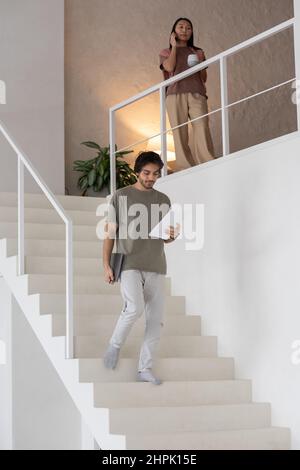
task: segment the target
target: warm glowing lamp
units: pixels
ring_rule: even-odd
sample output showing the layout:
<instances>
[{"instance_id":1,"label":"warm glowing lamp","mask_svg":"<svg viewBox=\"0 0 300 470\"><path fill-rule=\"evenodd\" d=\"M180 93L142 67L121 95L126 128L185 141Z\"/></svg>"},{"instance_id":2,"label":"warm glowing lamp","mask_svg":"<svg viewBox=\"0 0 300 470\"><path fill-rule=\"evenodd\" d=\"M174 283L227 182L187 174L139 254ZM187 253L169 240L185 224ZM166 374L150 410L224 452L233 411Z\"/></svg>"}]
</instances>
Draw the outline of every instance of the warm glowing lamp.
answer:
<instances>
[{"instance_id":1,"label":"warm glowing lamp","mask_svg":"<svg viewBox=\"0 0 300 470\"><path fill-rule=\"evenodd\" d=\"M174 143L172 135L167 135L167 162L176 161L176 158L174 150ZM147 146L147 150L150 151L150 150L155 152L161 155L161 140L160 135L149 140ZM171 148L173 150L168 150Z\"/></svg>"}]
</instances>

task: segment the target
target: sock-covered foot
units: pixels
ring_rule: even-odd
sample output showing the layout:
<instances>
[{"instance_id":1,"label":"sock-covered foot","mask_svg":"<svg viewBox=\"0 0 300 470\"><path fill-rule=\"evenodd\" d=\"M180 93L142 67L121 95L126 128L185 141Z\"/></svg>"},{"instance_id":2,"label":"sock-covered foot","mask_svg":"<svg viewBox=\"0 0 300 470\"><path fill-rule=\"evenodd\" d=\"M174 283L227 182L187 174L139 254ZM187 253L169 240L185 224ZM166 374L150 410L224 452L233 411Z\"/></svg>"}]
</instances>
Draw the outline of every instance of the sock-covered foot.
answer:
<instances>
[{"instance_id":1,"label":"sock-covered foot","mask_svg":"<svg viewBox=\"0 0 300 470\"><path fill-rule=\"evenodd\" d=\"M113 369L116 367L118 360L119 356L120 348L117 348L110 344L109 345L106 351L103 359L105 367L108 368Z\"/></svg>"},{"instance_id":2,"label":"sock-covered foot","mask_svg":"<svg viewBox=\"0 0 300 470\"><path fill-rule=\"evenodd\" d=\"M152 369L146 369L148 370L138 371L137 381L148 382L150 382L156 384L154 385L158 385L162 383L162 381L158 378L154 376L151 370Z\"/></svg>"}]
</instances>

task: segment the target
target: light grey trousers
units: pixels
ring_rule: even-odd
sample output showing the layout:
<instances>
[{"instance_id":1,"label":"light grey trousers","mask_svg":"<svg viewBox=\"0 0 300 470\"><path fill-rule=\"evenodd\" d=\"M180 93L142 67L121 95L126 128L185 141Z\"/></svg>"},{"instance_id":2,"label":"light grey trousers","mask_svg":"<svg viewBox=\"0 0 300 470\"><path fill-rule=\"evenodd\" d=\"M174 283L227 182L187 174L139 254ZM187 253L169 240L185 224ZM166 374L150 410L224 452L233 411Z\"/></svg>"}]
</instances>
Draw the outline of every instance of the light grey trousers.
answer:
<instances>
[{"instance_id":1,"label":"light grey trousers","mask_svg":"<svg viewBox=\"0 0 300 470\"><path fill-rule=\"evenodd\" d=\"M120 280L121 292L124 302L124 306L111 337L110 342L113 346L120 348L125 341L130 330L135 322L145 311L146 323L144 338L140 352L138 371L152 368L155 353L160 339L161 329L163 325L163 321L165 298L165 275L154 272L150 272L130 269L121 272Z\"/></svg>"}]
</instances>

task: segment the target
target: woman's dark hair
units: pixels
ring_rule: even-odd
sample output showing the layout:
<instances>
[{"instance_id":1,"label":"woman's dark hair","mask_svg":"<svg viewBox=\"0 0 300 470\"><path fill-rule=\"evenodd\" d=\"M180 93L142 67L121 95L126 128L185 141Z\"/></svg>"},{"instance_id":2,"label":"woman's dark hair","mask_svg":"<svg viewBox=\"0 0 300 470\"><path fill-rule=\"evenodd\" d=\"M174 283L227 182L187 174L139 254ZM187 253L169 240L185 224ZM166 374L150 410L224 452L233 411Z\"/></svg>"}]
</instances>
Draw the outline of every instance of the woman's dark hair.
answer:
<instances>
[{"instance_id":1,"label":"woman's dark hair","mask_svg":"<svg viewBox=\"0 0 300 470\"><path fill-rule=\"evenodd\" d=\"M181 17L176 20L172 28L170 35L170 37L172 33L175 32L175 29L178 23L183 20L187 21L190 25L192 29L192 34L190 38L187 42L187 46L192 47L196 49L200 49L200 48L194 45L194 39L193 26L191 20L190 20L187 18ZM169 49L173 48L172 47L170 42L169 45Z\"/></svg>"},{"instance_id":2,"label":"woman's dark hair","mask_svg":"<svg viewBox=\"0 0 300 470\"><path fill-rule=\"evenodd\" d=\"M157 164L159 167L159 171L165 165L158 154L152 151L143 151L141 152L140 152L135 162L134 168L134 172L136 173L140 173L143 167L149 163Z\"/></svg>"}]
</instances>

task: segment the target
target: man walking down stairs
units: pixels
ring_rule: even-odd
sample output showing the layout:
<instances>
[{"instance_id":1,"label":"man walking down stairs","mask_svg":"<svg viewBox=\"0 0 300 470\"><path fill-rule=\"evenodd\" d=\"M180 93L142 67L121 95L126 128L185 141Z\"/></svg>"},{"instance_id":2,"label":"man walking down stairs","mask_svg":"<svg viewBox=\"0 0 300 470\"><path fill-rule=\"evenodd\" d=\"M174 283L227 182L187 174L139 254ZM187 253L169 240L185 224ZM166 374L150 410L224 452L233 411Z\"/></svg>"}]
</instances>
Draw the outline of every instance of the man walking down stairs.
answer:
<instances>
[{"instance_id":1,"label":"man walking down stairs","mask_svg":"<svg viewBox=\"0 0 300 470\"><path fill-rule=\"evenodd\" d=\"M151 219L153 215L153 206L156 206L158 214L160 209L164 204L166 213L171 205L170 199L165 194L158 191L153 188L156 181L161 175L161 170L164 164L158 154L151 152L142 152L135 161L135 172L138 178L135 184L118 190L113 194L108 212L107 222L111 228L114 223L114 231L111 238L106 238L103 245L103 258L105 278L106 282L115 282L114 274L110 265L110 259L114 244L114 237L118 237L119 246L122 241L124 246L119 248L125 255L120 276L121 290L124 302L124 306L109 343L104 359L105 367L114 369L117 365L120 349L134 323L145 311L146 315L146 326L143 343L141 348L137 379L139 381L151 382L157 385L162 383L161 379L154 376L152 371L153 359L159 339L164 310L165 298L164 277L166 273L166 262L163 239L151 239L148 235L153 226ZM140 237L130 237L129 225L136 221L128 217L129 211L137 204L143 205L142 220L138 222L144 232ZM120 240L118 228L125 225L128 221L125 240ZM166 242L174 241L174 228L170 226L170 237ZM120 198L126 198L126 207L121 207Z\"/></svg>"}]
</instances>

